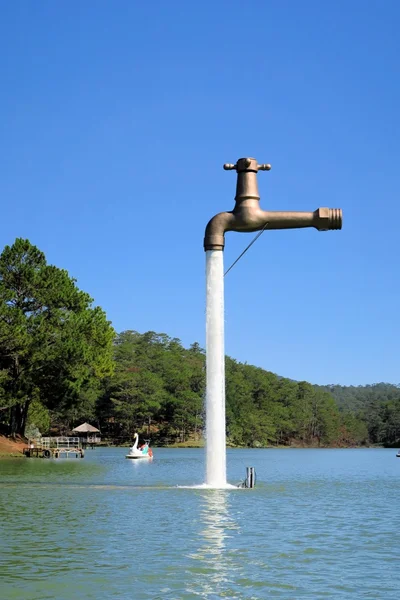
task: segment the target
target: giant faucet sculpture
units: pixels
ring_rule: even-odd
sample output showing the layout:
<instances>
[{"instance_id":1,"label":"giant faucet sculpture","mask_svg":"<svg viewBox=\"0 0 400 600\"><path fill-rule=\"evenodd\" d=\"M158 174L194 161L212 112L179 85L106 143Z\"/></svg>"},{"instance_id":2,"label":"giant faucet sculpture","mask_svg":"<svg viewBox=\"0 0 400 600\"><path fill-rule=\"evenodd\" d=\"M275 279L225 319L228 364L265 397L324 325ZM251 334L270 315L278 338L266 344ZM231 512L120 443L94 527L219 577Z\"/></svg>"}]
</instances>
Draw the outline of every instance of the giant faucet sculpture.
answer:
<instances>
[{"instance_id":1,"label":"giant faucet sculpture","mask_svg":"<svg viewBox=\"0 0 400 600\"><path fill-rule=\"evenodd\" d=\"M263 211L259 205L260 197L258 192L257 175L258 170L270 170L272 165L266 164L259 165L254 158L240 158L235 165L231 164L224 164L224 170L236 170L238 175L235 200L236 204L232 211L219 213L209 221L205 231L204 250L224 250L224 234L228 231L251 232L257 231L263 228L270 229L286 229L310 227L314 227L320 231L341 229L342 223L342 213L341 209L320 208L313 212L275 211Z\"/></svg>"},{"instance_id":2,"label":"giant faucet sculpture","mask_svg":"<svg viewBox=\"0 0 400 600\"><path fill-rule=\"evenodd\" d=\"M254 158L240 158L235 165L225 163L224 170L237 170L237 180L235 206L232 211L219 213L210 220L206 228L204 240L204 247L207 257L207 316L206 341L206 483L213 487L226 487L225 399L224 328L223 254L226 231L249 232L272 229L287 229L313 227L320 231L342 229L342 209L319 208L313 212L277 211L263 211L259 205L260 197L258 192L257 175L258 170L271 170L270 164L259 165Z\"/></svg>"}]
</instances>

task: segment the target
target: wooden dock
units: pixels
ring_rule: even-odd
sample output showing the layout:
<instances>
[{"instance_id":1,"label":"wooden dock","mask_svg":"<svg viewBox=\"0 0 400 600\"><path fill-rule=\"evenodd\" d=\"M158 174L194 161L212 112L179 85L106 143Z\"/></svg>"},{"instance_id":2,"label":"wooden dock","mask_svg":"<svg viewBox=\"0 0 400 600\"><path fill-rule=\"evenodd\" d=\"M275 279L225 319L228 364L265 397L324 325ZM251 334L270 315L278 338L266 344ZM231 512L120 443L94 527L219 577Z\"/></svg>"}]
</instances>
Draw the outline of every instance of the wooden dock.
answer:
<instances>
[{"instance_id":1,"label":"wooden dock","mask_svg":"<svg viewBox=\"0 0 400 600\"><path fill-rule=\"evenodd\" d=\"M80 439L71 437L57 437L55 438L42 438L29 446L23 449L23 454L29 458L53 458L53 459L74 457L75 458L84 458L84 449L80 443Z\"/></svg>"}]
</instances>

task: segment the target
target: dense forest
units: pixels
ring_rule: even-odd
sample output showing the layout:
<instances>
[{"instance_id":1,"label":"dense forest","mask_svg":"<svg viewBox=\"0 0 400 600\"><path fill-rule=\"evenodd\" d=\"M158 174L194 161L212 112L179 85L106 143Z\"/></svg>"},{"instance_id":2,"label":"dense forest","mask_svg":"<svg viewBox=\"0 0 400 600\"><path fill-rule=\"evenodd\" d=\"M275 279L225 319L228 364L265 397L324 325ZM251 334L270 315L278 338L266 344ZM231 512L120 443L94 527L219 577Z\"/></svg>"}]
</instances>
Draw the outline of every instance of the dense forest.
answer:
<instances>
[{"instance_id":1,"label":"dense forest","mask_svg":"<svg viewBox=\"0 0 400 600\"><path fill-rule=\"evenodd\" d=\"M6 246L0 257L0 432L10 435L66 433L85 420L97 425L103 436L115 440L128 441L136 430L151 437L152 443L199 442L203 435L205 380L205 352L196 342L186 349L180 341L163 333L127 331L117 334L101 309L93 306L91 297L80 289L66 271L47 264L44 254L27 240L17 239L12 246ZM390 384L350 387L336 385L316 386L306 382L295 382L254 366L238 362L226 356L226 407L228 444L235 446L300 445L309 446L349 446L375 444L396 445L400 439L400 387Z\"/></svg>"}]
</instances>

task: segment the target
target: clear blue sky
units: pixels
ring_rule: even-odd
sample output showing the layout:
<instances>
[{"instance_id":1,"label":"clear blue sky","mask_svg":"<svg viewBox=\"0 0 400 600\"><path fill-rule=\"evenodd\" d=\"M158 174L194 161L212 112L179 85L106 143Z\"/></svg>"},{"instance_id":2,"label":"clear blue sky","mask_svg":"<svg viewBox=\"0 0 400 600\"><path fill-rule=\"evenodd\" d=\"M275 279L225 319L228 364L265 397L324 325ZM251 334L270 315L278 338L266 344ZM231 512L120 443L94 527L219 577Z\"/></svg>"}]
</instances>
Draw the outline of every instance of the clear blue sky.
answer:
<instances>
[{"instance_id":1,"label":"clear blue sky","mask_svg":"<svg viewBox=\"0 0 400 600\"><path fill-rule=\"evenodd\" d=\"M344 229L320 234L316 229L265 233L226 278L226 351L230 356L292 378L319 383L358 384L399 381L399 217L400 5L399 1L324 0L241 2L235 0L215 2L107 0L45 0L25 1L0 3L0 143L1 247L25 236L45 252L49 262L67 269L106 311L116 329L152 330L180 338L185 345L197 340L204 346L205 295L203 238L205 225L215 213L233 208L236 173L222 171L222 164L247 155L272 164L272 172L259 174L262 208L274 210L313 210L320 206L343 207ZM225 260L228 267L250 240L252 235L227 233Z\"/></svg>"}]
</instances>

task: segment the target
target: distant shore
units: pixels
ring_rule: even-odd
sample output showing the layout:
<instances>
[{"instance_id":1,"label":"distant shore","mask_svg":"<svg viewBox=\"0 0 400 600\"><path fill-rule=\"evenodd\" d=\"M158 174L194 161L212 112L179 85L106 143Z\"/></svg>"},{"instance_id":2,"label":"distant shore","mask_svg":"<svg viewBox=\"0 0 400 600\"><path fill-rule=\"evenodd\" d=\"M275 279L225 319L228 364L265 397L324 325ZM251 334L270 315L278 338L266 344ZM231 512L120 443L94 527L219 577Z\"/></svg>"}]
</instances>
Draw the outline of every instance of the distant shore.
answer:
<instances>
[{"instance_id":1,"label":"distant shore","mask_svg":"<svg viewBox=\"0 0 400 600\"><path fill-rule=\"evenodd\" d=\"M24 457L23 452L23 448L27 446L28 441L20 437L15 439L4 436L0 436L0 458L15 458ZM291 445L271 445L263 447L253 448L251 449L321 449L326 448L335 449L354 448L371 448L384 447L381 445L357 446L323 446L309 445L293 444ZM204 442L184 442L155 447L172 448L204 448ZM115 446L104 444L100 444L99 447L127 447L127 445ZM243 449L243 447L227 445L227 449Z\"/></svg>"}]
</instances>

